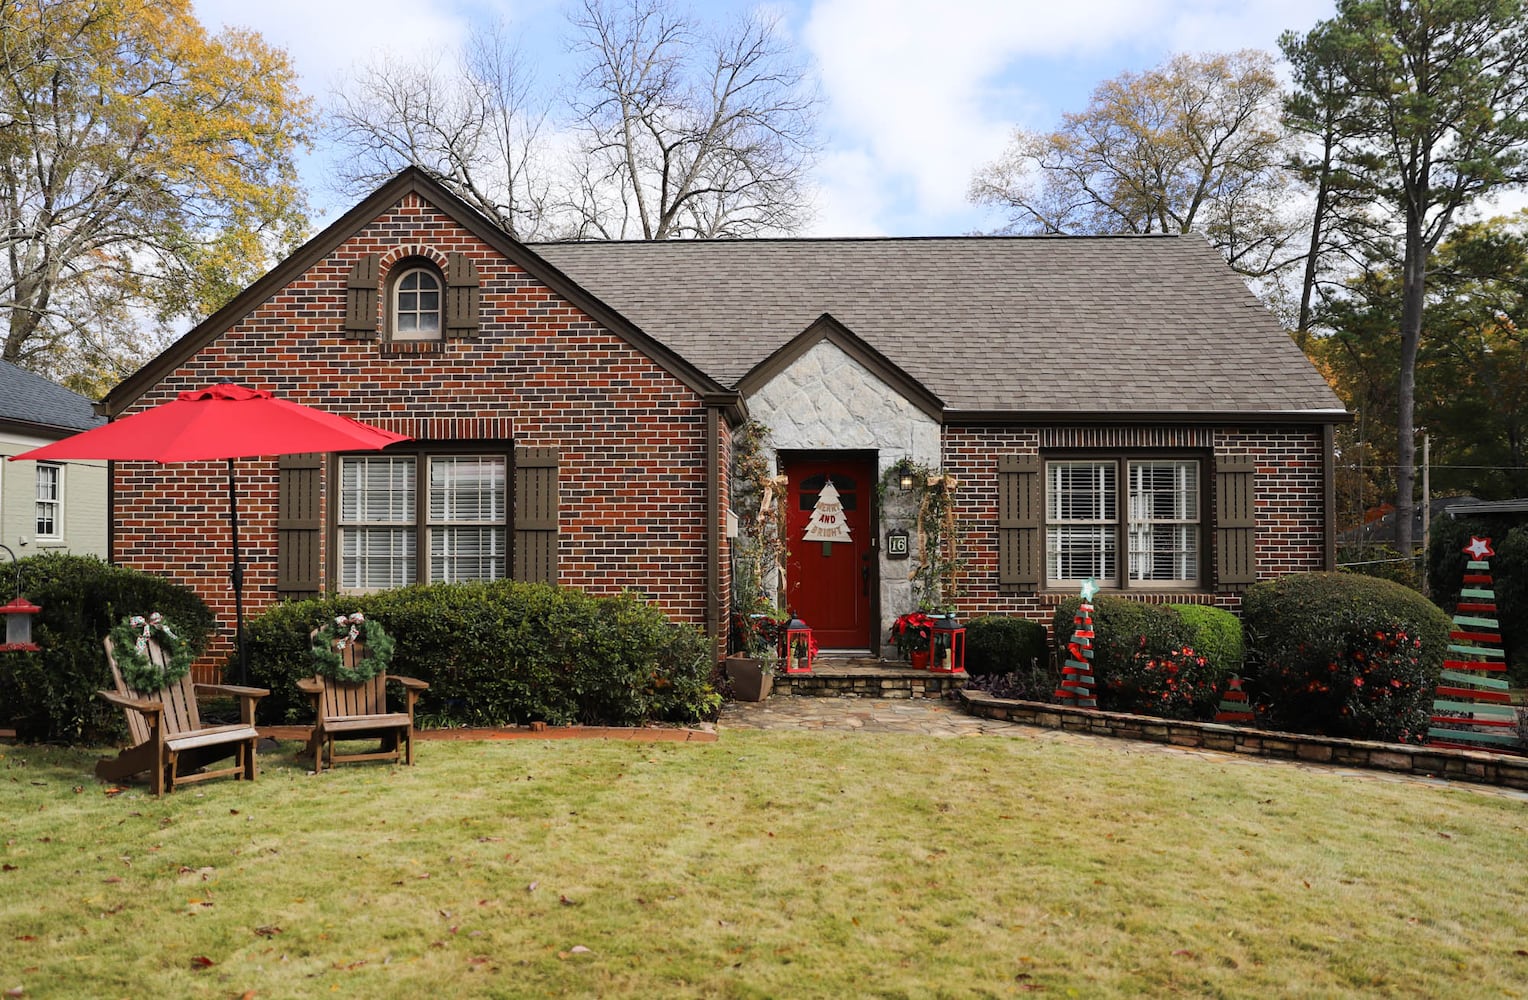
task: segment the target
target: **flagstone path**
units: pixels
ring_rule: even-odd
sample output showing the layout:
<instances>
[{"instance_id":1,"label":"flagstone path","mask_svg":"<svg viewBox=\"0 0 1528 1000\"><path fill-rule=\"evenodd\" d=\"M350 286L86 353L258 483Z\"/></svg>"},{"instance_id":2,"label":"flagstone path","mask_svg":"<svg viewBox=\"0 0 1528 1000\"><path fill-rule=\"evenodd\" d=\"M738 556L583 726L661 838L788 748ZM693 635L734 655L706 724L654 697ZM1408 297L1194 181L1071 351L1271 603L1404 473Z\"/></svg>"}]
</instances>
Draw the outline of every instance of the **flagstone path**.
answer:
<instances>
[{"instance_id":1,"label":"flagstone path","mask_svg":"<svg viewBox=\"0 0 1528 1000\"><path fill-rule=\"evenodd\" d=\"M1161 754L1196 756L1207 761L1253 767L1291 767L1362 780L1408 783L1496 796L1528 803L1528 791L1439 779L1286 760L1128 740L1031 726L969 716L953 702L933 699L900 700L867 698L774 696L759 703L725 702L716 727L723 741L728 730L821 731L910 734L941 738L990 736L1108 746L1126 754Z\"/></svg>"}]
</instances>

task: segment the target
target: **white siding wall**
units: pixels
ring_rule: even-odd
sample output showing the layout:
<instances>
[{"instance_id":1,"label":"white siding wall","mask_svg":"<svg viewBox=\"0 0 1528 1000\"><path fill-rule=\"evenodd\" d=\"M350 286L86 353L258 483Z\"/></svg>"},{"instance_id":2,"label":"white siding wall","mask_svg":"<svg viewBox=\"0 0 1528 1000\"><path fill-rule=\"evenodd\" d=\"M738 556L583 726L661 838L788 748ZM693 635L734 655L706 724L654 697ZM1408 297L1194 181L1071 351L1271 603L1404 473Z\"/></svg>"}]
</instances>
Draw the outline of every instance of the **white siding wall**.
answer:
<instances>
[{"instance_id":1,"label":"white siding wall","mask_svg":"<svg viewBox=\"0 0 1528 1000\"><path fill-rule=\"evenodd\" d=\"M49 551L108 557L108 482L105 462L69 462L62 465L63 537L39 542L36 537L36 463L0 461L0 541L11 548L19 558ZM11 455L50 443L48 439L0 433L0 454Z\"/></svg>"}]
</instances>

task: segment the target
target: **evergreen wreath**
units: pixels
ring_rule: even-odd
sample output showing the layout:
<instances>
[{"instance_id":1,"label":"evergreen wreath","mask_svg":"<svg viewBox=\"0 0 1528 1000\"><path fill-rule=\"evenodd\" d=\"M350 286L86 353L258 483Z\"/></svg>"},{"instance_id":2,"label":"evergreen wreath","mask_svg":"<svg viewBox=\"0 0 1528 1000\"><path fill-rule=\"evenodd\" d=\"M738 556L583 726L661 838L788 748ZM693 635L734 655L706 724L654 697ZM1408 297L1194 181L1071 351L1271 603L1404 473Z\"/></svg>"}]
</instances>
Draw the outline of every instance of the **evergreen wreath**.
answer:
<instances>
[{"instance_id":1,"label":"evergreen wreath","mask_svg":"<svg viewBox=\"0 0 1528 1000\"><path fill-rule=\"evenodd\" d=\"M123 619L109 632L113 648L113 654L125 684L132 690L145 693L160 691L186 677L194 658L193 651L159 612L147 616L133 615ZM152 662L148 654L148 646L151 641L157 644L168 660L163 666Z\"/></svg>"},{"instance_id":2,"label":"evergreen wreath","mask_svg":"<svg viewBox=\"0 0 1528 1000\"><path fill-rule=\"evenodd\" d=\"M363 683L388 670L394 650L394 643L379 623L366 619L361 612L336 617L333 624L320 627L313 635L311 648L320 676L342 683ZM358 642L364 647L365 656L352 668L346 666L342 652L347 645Z\"/></svg>"}]
</instances>

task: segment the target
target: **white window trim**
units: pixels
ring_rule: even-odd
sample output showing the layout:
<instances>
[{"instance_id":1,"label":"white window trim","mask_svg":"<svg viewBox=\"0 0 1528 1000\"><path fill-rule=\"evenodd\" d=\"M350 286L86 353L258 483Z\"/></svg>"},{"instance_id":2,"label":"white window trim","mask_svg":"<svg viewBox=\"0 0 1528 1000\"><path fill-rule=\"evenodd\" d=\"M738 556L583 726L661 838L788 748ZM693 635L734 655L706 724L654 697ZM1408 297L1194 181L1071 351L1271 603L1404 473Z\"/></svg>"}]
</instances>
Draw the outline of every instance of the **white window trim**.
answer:
<instances>
[{"instance_id":1,"label":"white window trim","mask_svg":"<svg viewBox=\"0 0 1528 1000\"><path fill-rule=\"evenodd\" d=\"M495 580L509 579L511 574L513 461L510 450L490 446L479 450L434 449L429 447L393 454L355 454L338 456L336 464L335 521L331 542L334 546L334 573L338 591L347 594L373 593L385 588L359 588L344 586L344 538L346 530L361 530L369 528L406 529L414 540L414 577L406 584L438 582L433 571L433 534L436 530L460 527L495 527L503 531ZM407 521L392 522L344 520L344 462L383 457L410 460L414 463L415 484L413 517ZM504 495L500 520L435 520L430 511L431 470L433 462L442 459L489 459L499 462L502 470Z\"/></svg>"},{"instance_id":2,"label":"white window trim","mask_svg":"<svg viewBox=\"0 0 1528 1000\"><path fill-rule=\"evenodd\" d=\"M441 276L432 266L416 265L408 268L396 276L390 285L388 318L389 336L390 340L407 342L434 341L442 339L445 321L445 304L446 286ZM413 274L424 274L436 285L437 307L433 312L436 318L436 328L432 331L399 331L399 297L403 292L403 284ZM417 316L423 311L416 309L408 311Z\"/></svg>"},{"instance_id":3,"label":"white window trim","mask_svg":"<svg viewBox=\"0 0 1528 1000\"><path fill-rule=\"evenodd\" d=\"M1202 591L1207 585L1205 564L1206 540L1212 526L1206 523L1205 477L1208 460L1194 455L1176 454L1161 455L1112 453L1103 455L1063 454L1045 458L1042 463L1044 518L1043 554L1045 570L1045 586L1049 589L1064 590L1077 589L1082 580L1051 577L1052 533L1057 527L1080 526L1110 527L1114 532L1114 577L1096 580L1101 589L1121 592L1136 591ZM1193 462L1197 468L1195 502L1198 519L1135 521L1131 515L1132 466L1138 464L1171 463ZM1053 465L1111 463L1115 468L1116 496L1114 520L1056 520L1051 517L1051 469ZM1197 529L1193 580L1132 579L1132 526L1139 524L1191 524Z\"/></svg>"},{"instance_id":4,"label":"white window trim","mask_svg":"<svg viewBox=\"0 0 1528 1000\"><path fill-rule=\"evenodd\" d=\"M37 462L33 479L34 489L33 524L36 541L40 543L63 543L65 536L65 467L61 464L49 462ZM56 487L55 497L51 500L45 500L36 496L39 479L43 469L53 469L56 473L55 483ZM54 509L53 524L55 529L53 533L45 534L36 530L38 521L37 508L45 504L51 504Z\"/></svg>"}]
</instances>

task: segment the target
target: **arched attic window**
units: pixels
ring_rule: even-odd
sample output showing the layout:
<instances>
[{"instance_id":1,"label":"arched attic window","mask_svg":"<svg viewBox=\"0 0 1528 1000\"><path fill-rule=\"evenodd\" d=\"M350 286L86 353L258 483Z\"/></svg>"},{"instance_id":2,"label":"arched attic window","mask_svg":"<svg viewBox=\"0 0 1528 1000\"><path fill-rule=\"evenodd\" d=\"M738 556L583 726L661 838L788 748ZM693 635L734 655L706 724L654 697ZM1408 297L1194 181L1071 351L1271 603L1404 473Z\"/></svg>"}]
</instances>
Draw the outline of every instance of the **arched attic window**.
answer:
<instances>
[{"instance_id":1,"label":"arched attic window","mask_svg":"<svg viewBox=\"0 0 1528 1000\"><path fill-rule=\"evenodd\" d=\"M386 326L388 339L395 341L440 340L444 326L444 281L438 269L427 260L413 259L400 263L389 281Z\"/></svg>"}]
</instances>

